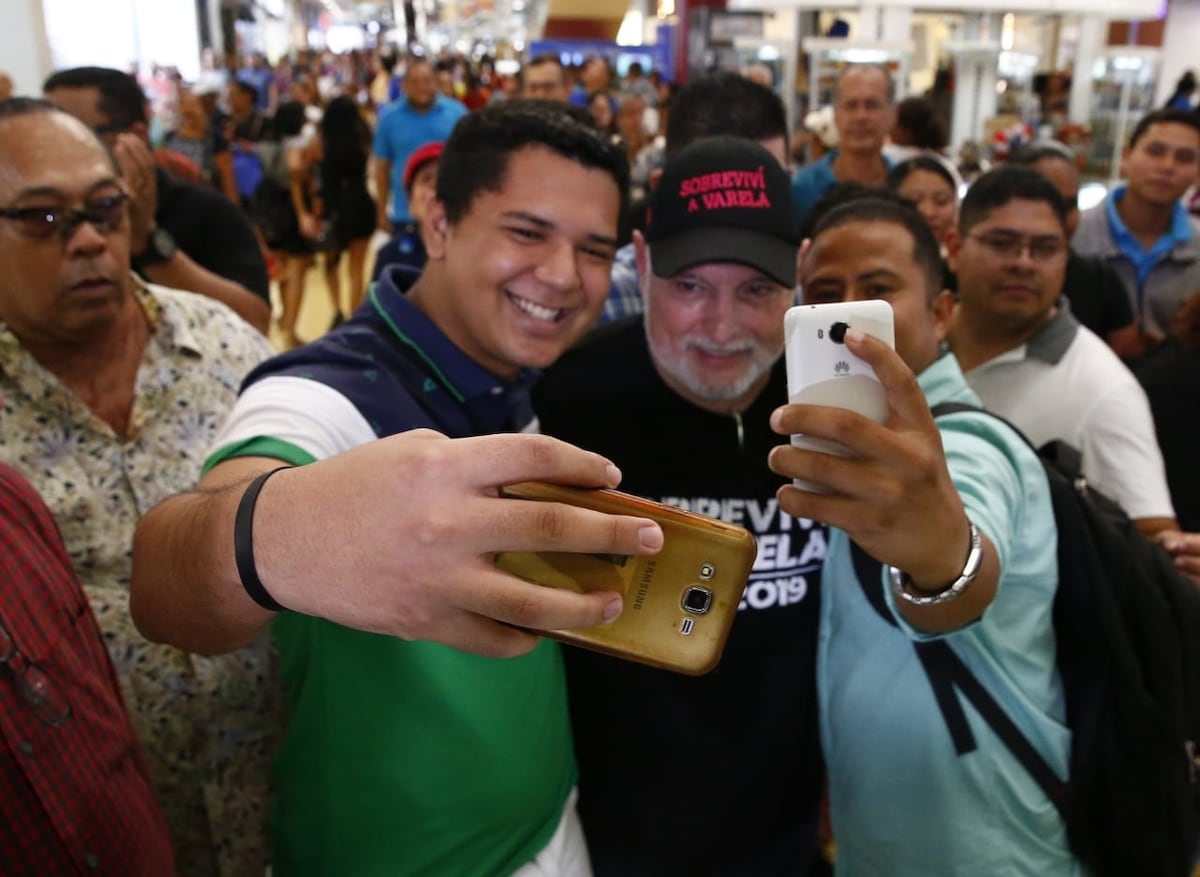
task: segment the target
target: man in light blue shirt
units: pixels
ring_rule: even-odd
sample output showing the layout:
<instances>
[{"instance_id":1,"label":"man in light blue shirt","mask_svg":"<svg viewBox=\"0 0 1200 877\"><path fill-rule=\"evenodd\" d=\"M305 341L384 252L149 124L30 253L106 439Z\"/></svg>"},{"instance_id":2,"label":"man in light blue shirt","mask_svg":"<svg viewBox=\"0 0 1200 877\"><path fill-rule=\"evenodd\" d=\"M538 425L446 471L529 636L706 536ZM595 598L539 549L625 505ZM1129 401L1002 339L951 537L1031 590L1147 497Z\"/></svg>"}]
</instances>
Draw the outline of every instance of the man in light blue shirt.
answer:
<instances>
[{"instance_id":1,"label":"man in light blue shirt","mask_svg":"<svg viewBox=\"0 0 1200 877\"><path fill-rule=\"evenodd\" d=\"M407 162L412 153L428 143L446 140L457 122L467 111L463 104L438 92L433 70L427 59L413 58L408 61L404 83L405 97L384 109L380 116L373 144L375 181L377 196L377 228L391 234L395 226L411 220L403 177ZM393 204L390 215L387 208L387 195L390 191Z\"/></svg>"},{"instance_id":2,"label":"man in light blue shirt","mask_svg":"<svg viewBox=\"0 0 1200 877\"><path fill-rule=\"evenodd\" d=\"M780 506L792 516L827 522L833 530L822 581L818 676L822 745L827 763L838 877L925 877L935 875L1081 877L1083 869L1068 847L1065 825L1055 805L972 708L963 707L977 748L959 756L913 642L943 640L1001 705L1056 774L1067 775L1070 745L1051 611L1057 585L1057 531L1043 466L1019 435L986 414L965 411L933 420L929 406L947 402L979 405L952 356L941 352L955 304L942 286L938 246L916 212L888 200L862 197L837 207L821 220L800 270L805 303L887 300L895 316L896 352L851 328L843 338L847 349L871 365L887 393L889 417L883 425L835 408L789 404L773 414L775 431L838 441L852 452L844 459L785 445L774 448L770 461L777 474L818 483L828 494L781 487Z\"/></svg>"},{"instance_id":3,"label":"man in light blue shirt","mask_svg":"<svg viewBox=\"0 0 1200 877\"><path fill-rule=\"evenodd\" d=\"M1180 199L1200 177L1200 115L1176 110L1158 110L1141 118L1124 153L1123 168L1128 184L1117 188L1099 205L1083 213L1072 243L1077 252L1102 258L1114 267L1124 284L1146 340L1152 344L1170 332L1170 324L1182 301L1200 288L1200 221L1190 216Z\"/></svg>"}]
</instances>

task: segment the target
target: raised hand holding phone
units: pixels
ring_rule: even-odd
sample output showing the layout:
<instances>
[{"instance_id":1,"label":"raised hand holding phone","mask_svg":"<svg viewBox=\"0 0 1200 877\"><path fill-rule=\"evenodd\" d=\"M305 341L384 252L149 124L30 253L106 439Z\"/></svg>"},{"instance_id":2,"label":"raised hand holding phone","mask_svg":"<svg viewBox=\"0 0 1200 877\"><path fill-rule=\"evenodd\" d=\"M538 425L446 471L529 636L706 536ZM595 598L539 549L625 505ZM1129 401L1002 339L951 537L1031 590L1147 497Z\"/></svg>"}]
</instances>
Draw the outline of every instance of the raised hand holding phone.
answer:
<instances>
[{"instance_id":1,"label":"raised hand holding phone","mask_svg":"<svg viewBox=\"0 0 1200 877\"><path fill-rule=\"evenodd\" d=\"M791 403L836 407L854 411L878 423L886 421L888 406L886 394L871 366L850 351L844 342L845 331L853 328L875 337L894 349L894 319L891 306L883 300L864 301L795 306L785 314L786 359L789 399ZM850 454L841 444L795 433L791 438L792 446L844 457ZM794 479L798 488L818 492L826 492L824 488L811 482Z\"/></svg>"}]
</instances>

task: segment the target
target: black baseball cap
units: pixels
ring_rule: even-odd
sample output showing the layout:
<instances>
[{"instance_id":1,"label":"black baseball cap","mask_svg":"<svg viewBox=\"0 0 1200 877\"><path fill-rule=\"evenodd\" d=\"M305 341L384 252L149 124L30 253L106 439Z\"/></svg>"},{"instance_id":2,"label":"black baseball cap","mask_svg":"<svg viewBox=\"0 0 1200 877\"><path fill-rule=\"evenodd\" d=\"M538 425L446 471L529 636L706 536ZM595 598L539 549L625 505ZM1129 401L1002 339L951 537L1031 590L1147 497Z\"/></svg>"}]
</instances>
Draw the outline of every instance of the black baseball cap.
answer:
<instances>
[{"instance_id":1,"label":"black baseball cap","mask_svg":"<svg viewBox=\"0 0 1200 877\"><path fill-rule=\"evenodd\" d=\"M651 198L644 236L652 248L651 268L658 277L671 277L694 265L715 262L733 262L754 267L789 288L796 284L796 261L801 238L788 175L775 157L754 140L732 137L711 137L694 142L669 159Z\"/></svg>"}]
</instances>

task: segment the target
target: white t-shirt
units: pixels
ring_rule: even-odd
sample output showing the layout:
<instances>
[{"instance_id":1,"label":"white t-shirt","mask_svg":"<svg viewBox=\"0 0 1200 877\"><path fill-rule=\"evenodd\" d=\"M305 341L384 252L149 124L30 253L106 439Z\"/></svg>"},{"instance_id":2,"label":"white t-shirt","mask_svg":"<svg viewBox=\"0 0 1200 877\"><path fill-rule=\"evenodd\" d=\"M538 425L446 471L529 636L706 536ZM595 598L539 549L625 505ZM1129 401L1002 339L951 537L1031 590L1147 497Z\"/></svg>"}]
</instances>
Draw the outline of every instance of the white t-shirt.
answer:
<instances>
[{"instance_id":1,"label":"white t-shirt","mask_svg":"<svg viewBox=\"0 0 1200 877\"><path fill-rule=\"evenodd\" d=\"M1064 306L1029 342L981 364L964 375L985 406L1018 426L1037 448L1053 440L1062 441L1081 451L1083 474L1094 487L1120 504L1131 518L1175 517L1148 400L1131 372L1101 339L1079 324Z\"/></svg>"}]
</instances>

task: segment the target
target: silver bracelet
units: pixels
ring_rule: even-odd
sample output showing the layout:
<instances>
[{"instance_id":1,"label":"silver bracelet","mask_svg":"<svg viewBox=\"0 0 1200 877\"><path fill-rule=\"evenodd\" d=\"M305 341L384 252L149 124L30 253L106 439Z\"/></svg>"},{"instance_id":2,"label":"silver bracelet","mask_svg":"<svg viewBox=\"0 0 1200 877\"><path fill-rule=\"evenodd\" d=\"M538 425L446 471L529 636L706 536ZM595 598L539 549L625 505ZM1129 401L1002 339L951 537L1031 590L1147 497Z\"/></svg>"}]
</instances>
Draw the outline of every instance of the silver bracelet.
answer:
<instances>
[{"instance_id":1,"label":"silver bracelet","mask_svg":"<svg viewBox=\"0 0 1200 877\"><path fill-rule=\"evenodd\" d=\"M894 566L887 566L891 590L895 597L911 605L926 607L941 604L953 599L965 591L977 575L982 563L983 553L980 535L974 523L968 519L970 539L969 551L962 571L956 580L943 589L930 593L914 593L912 582L908 575Z\"/></svg>"}]
</instances>

